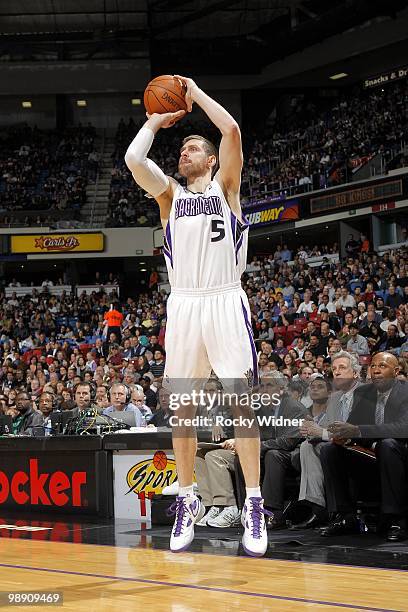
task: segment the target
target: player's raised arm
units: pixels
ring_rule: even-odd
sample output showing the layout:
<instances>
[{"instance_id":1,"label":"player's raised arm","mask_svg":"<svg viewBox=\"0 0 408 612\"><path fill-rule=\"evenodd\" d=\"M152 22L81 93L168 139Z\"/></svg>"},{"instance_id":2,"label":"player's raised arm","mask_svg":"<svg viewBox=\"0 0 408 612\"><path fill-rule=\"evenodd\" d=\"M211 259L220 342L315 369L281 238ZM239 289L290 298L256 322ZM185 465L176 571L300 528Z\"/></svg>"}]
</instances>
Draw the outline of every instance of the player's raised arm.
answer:
<instances>
[{"instance_id":1,"label":"player's raised arm","mask_svg":"<svg viewBox=\"0 0 408 612\"><path fill-rule=\"evenodd\" d=\"M156 199L161 207L170 202L173 194L173 182L164 173L155 162L147 157L154 140L155 135L160 128L169 128L185 115L185 111L179 111L174 113L154 114L150 115L148 119L129 146L125 155L125 163L131 172L136 183L149 194Z\"/></svg>"},{"instance_id":2,"label":"player's raised arm","mask_svg":"<svg viewBox=\"0 0 408 612\"><path fill-rule=\"evenodd\" d=\"M194 102L200 106L212 122L220 131L222 135L219 151L219 176L224 188L229 195L233 196L239 194L243 161L241 134L239 126L233 117L217 102L209 96L191 79L177 75L174 75L178 78L187 86L186 98L187 110L190 111Z\"/></svg>"}]
</instances>

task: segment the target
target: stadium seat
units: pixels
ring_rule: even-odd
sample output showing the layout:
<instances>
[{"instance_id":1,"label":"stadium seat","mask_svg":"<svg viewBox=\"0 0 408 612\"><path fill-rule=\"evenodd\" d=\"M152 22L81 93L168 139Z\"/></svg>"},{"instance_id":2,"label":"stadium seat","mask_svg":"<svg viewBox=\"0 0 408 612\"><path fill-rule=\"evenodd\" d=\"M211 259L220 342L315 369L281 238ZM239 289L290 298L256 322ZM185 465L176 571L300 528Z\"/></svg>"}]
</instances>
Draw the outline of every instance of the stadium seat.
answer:
<instances>
[{"instance_id":1,"label":"stadium seat","mask_svg":"<svg viewBox=\"0 0 408 612\"><path fill-rule=\"evenodd\" d=\"M296 332L301 333L307 326L308 321L307 320L306 318L298 318L300 319L296 319L294 323L296 330Z\"/></svg>"},{"instance_id":2,"label":"stadium seat","mask_svg":"<svg viewBox=\"0 0 408 612\"><path fill-rule=\"evenodd\" d=\"M286 334L286 342L287 344L291 344L293 341L293 340L297 334L297 330L295 325L290 325L287 327Z\"/></svg>"},{"instance_id":3,"label":"stadium seat","mask_svg":"<svg viewBox=\"0 0 408 612\"><path fill-rule=\"evenodd\" d=\"M273 330L275 339L280 336L281 337L286 341L286 334L287 328L284 326L277 326L273 328Z\"/></svg>"}]
</instances>

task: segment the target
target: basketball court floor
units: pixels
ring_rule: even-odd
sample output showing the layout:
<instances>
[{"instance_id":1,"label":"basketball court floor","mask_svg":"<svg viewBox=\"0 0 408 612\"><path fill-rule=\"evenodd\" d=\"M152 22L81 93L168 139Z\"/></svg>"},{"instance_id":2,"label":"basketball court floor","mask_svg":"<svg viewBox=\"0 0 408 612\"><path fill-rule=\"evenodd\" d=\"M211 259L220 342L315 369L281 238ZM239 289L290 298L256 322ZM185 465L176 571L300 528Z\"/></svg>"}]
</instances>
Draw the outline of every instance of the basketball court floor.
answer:
<instances>
[{"instance_id":1,"label":"basketball court floor","mask_svg":"<svg viewBox=\"0 0 408 612\"><path fill-rule=\"evenodd\" d=\"M182 612L216 609L250 611L276 610L281 612L306 610L321 611L333 610L408 611L408 543L387 544L378 536L365 534L360 536L324 539L315 531L296 532L285 530L270 533L268 555L261 559L248 558L243 553L240 543L240 528L224 529L196 528L196 538L188 552L176 554L167 551L170 527L147 528L146 524L123 520L88 521L69 519L47 520L43 515L30 519L2 514L0 528L0 607L5 608L9 603L7 592L57 592L64 597L61 609L76 610L120 611L143 610ZM30 606L13 605L14 609L27 610ZM43 604L35 608L50 607Z\"/></svg>"}]
</instances>

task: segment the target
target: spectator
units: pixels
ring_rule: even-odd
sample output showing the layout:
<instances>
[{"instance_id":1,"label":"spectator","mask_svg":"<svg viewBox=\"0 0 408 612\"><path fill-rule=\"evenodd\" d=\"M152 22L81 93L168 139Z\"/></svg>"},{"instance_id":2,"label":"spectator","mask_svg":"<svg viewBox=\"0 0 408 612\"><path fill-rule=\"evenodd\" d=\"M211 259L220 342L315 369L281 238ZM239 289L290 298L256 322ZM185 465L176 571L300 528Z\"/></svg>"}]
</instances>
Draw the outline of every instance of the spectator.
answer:
<instances>
[{"instance_id":1,"label":"spectator","mask_svg":"<svg viewBox=\"0 0 408 612\"><path fill-rule=\"evenodd\" d=\"M41 428L44 420L42 414L34 410L35 409L31 406L31 402L28 392L22 391L17 395L16 404L17 415L13 419L13 433L17 435L26 435L33 436L36 428Z\"/></svg>"},{"instance_id":2,"label":"spectator","mask_svg":"<svg viewBox=\"0 0 408 612\"><path fill-rule=\"evenodd\" d=\"M162 377L164 373L165 361L165 354L163 349L160 348L155 351L154 355L154 359L150 363L150 369L155 379Z\"/></svg>"},{"instance_id":3,"label":"spectator","mask_svg":"<svg viewBox=\"0 0 408 612\"><path fill-rule=\"evenodd\" d=\"M370 367L372 384L362 386L355 392L352 410L347 422L332 424L329 428L335 439L360 438L376 441L374 451L378 462L368 462L364 456L349 452L340 444L326 444L322 447L320 455L324 474L328 507L328 511L334 513L334 518L321 533L323 537L359 531L359 526L352 512L353 504L349 492L349 478L367 482L374 488L380 476L382 510L388 525L387 540L396 542L406 538L406 525L402 503L405 479L404 455L398 451L408 434L408 413L406 409L408 398L408 391L405 385L396 379L399 369L397 358L387 353L378 353L374 357Z\"/></svg>"},{"instance_id":4,"label":"spectator","mask_svg":"<svg viewBox=\"0 0 408 612\"><path fill-rule=\"evenodd\" d=\"M145 426L145 420L139 408L132 404L130 400L131 393L129 388L125 385L121 383L114 383L110 389L110 405L101 414L109 416L112 412L125 411L134 413L136 426L141 427Z\"/></svg>"},{"instance_id":5,"label":"spectator","mask_svg":"<svg viewBox=\"0 0 408 612\"><path fill-rule=\"evenodd\" d=\"M335 302L335 306L338 310L342 309L344 311L348 308L353 308L357 305L356 304L355 300L352 295L350 295L348 290L345 286L341 290L341 295L339 299Z\"/></svg>"},{"instance_id":6,"label":"spectator","mask_svg":"<svg viewBox=\"0 0 408 612\"><path fill-rule=\"evenodd\" d=\"M390 285L388 289L388 294L385 299L385 305L388 307L392 308L394 310L398 309L401 304L403 303L403 299L401 295L397 293L396 288L394 285Z\"/></svg>"},{"instance_id":7,"label":"spectator","mask_svg":"<svg viewBox=\"0 0 408 612\"><path fill-rule=\"evenodd\" d=\"M353 323L349 326L350 338L347 343L347 350L358 355L369 355L369 348L368 343L366 338L358 333L359 329L359 325Z\"/></svg>"}]
</instances>

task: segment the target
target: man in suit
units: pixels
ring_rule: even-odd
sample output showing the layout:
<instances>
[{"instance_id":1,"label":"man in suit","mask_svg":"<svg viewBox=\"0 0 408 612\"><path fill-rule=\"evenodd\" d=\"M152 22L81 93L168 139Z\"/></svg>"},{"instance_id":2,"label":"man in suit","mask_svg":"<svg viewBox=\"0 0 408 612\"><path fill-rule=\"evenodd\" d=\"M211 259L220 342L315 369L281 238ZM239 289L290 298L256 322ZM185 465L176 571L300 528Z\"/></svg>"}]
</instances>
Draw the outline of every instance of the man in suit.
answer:
<instances>
[{"instance_id":1,"label":"man in suit","mask_svg":"<svg viewBox=\"0 0 408 612\"><path fill-rule=\"evenodd\" d=\"M328 400L326 412L319 423L311 420L306 420L300 430L301 435L306 437L300 447L301 477L299 500L311 506L311 515L304 521L292 527L296 529L302 529L315 527L326 519L326 506L323 471L320 459L321 446L332 438L327 429L328 426L336 421L347 421L352 407L354 394L359 384L359 376L361 368L355 356L345 351L340 351L332 357L333 386L335 390Z\"/></svg>"},{"instance_id":2,"label":"man in suit","mask_svg":"<svg viewBox=\"0 0 408 612\"><path fill-rule=\"evenodd\" d=\"M262 484L262 491L265 507L273 513L268 522L269 528L278 529L286 526L283 516L285 479L286 475L292 471L298 473L300 468L298 447L301 441L298 424L290 424L283 422L283 424L261 427L261 464L264 474ZM275 416L275 419L281 417L286 420L294 423L302 421L306 418L310 418L310 414L303 404L295 400L286 392L287 380L281 373L273 372L263 378L260 389L260 394L269 394L272 403L255 411L259 419L263 416ZM238 460L236 467L236 473L238 480L238 497L242 498L241 492L244 486L242 471Z\"/></svg>"},{"instance_id":3,"label":"man in suit","mask_svg":"<svg viewBox=\"0 0 408 612\"><path fill-rule=\"evenodd\" d=\"M347 422L335 422L328 427L335 443L327 443L322 447L320 455L325 481L328 511L334 514L333 519L321 533L325 537L359 530L355 515L355 508L350 490L350 480L358 480L360 485L368 485L372 493L379 482L380 488L381 509L388 526L387 541L400 541L406 537L406 522L408 481L407 477L408 457L407 443L408 435L408 384L397 380L399 366L397 358L390 353L382 352L375 355L370 366L371 384L362 386L355 391L352 410ZM374 449L376 461L361 454L347 450L344 445L346 440L354 440L360 445Z\"/></svg>"},{"instance_id":4,"label":"man in suit","mask_svg":"<svg viewBox=\"0 0 408 612\"><path fill-rule=\"evenodd\" d=\"M98 363L101 357L105 357L105 359L108 355L108 351L103 342L101 338L97 338L95 342L95 347L94 349L95 357Z\"/></svg>"}]
</instances>

